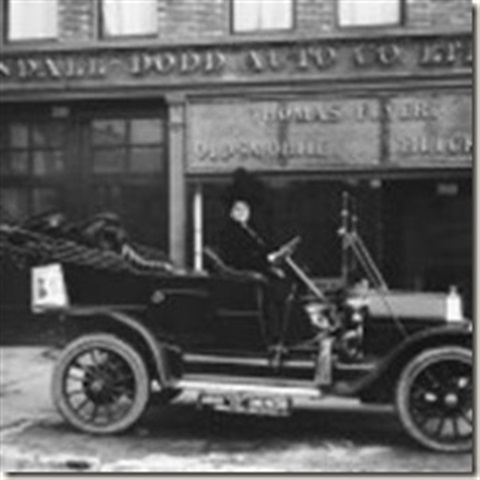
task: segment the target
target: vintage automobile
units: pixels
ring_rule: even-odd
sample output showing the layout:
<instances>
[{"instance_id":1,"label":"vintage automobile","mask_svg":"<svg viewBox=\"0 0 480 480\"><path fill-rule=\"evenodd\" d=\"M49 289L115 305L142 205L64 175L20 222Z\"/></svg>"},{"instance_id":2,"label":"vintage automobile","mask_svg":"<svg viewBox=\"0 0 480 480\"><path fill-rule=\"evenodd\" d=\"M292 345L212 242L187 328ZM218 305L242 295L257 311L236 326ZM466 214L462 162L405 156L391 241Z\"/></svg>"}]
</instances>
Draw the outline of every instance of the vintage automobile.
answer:
<instances>
[{"instance_id":1,"label":"vintage automobile","mask_svg":"<svg viewBox=\"0 0 480 480\"><path fill-rule=\"evenodd\" d=\"M68 340L55 366L52 384L53 401L67 422L84 432L96 434L113 434L126 430L139 420L151 398L166 405L184 390L196 391L199 407L238 414L287 415L300 397L319 399L333 395L357 398L364 402L395 405L401 423L408 434L423 446L437 451L456 452L471 450L473 434L472 322L462 316L460 299L456 293L427 293L390 291L360 238L346 198L339 231L346 260L350 254L363 269L368 281L348 282L348 275L338 284L325 285L315 282L293 258L301 239L295 238L270 256L270 261L287 273L287 292L281 303L272 292L271 281L254 272L237 271L224 264L214 249L204 249L209 272L173 271L134 268L114 252L102 252L101 268L96 261L94 248L77 246L86 262L73 261L71 253L65 257L51 249L49 255L32 269L32 307L36 313L57 315Z\"/></svg>"}]
</instances>

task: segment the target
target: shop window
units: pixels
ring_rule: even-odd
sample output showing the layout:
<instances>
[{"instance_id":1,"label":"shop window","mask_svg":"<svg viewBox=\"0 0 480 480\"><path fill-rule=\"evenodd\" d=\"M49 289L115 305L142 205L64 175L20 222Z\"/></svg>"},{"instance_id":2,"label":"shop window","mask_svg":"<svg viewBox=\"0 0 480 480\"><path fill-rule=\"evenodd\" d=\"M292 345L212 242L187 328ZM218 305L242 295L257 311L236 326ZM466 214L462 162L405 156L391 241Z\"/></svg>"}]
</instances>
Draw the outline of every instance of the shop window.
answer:
<instances>
[{"instance_id":1,"label":"shop window","mask_svg":"<svg viewBox=\"0 0 480 480\"><path fill-rule=\"evenodd\" d=\"M136 118L132 119L96 119L92 121L93 173L105 174L137 173L141 174L160 173L164 170L164 125L161 119L143 118Z\"/></svg>"},{"instance_id":2,"label":"shop window","mask_svg":"<svg viewBox=\"0 0 480 480\"><path fill-rule=\"evenodd\" d=\"M2 187L0 191L0 198L1 214L3 221L21 221L31 215L58 207L60 196L60 186L65 168L65 151L64 140L65 136L64 125L55 121L14 121L2 123L0 127L0 179ZM52 187L44 187L38 184L44 181L53 182Z\"/></svg>"},{"instance_id":3,"label":"shop window","mask_svg":"<svg viewBox=\"0 0 480 480\"><path fill-rule=\"evenodd\" d=\"M29 214L29 210L28 190L19 188L2 188L0 191L0 223L14 223L26 218Z\"/></svg>"},{"instance_id":4,"label":"shop window","mask_svg":"<svg viewBox=\"0 0 480 480\"><path fill-rule=\"evenodd\" d=\"M249 32L271 30L284 30L293 28L293 0L233 0L233 28L235 32Z\"/></svg>"},{"instance_id":5,"label":"shop window","mask_svg":"<svg viewBox=\"0 0 480 480\"><path fill-rule=\"evenodd\" d=\"M372 26L393 25L400 24L401 18L401 0L338 0L339 16L339 24L343 27L368 26Z\"/></svg>"},{"instance_id":6,"label":"shop window","mask_svg":"<svg viewBox=\"0 0 480 480\"><path fill-rule=\"evenodd\" d=\"M59 190L55 188L41 187L36 187L32 188L26 187L8 187L0 189L0 223L10 223L23 222L30 216L53 210L59 207L60 201Z\"/></svg>"},{"instance_id":7,"label":"shop window","mask_svg":"<svg viewBox=\"0 0 480 480\"><path fill-rule=\"evenodd\" d=\"M154 35L157 31L157 0L101 0L101 19L102 33L103 37L124 36Z\"/></svg>"},{"instance_id":8,"label":"shop window","mask_svg":"<svg viewBox=\"0 0 480 480\"><path fill-rule=\"evenodd\" d=\"M58 35L58 0L8 0L7 8L8 30L8 40L14 41L48 39L55 39Z\"/></svg>"},{"instance_id":9,"label":"shop window","mask_svg":"<svg viewBox=\"0 0 480 480\"><path fill-rule=\"evenodd\" d=\"M0 157L0 174L8 176L26 176L41 177L61 174L64 170L65 151L64 146L64 125L55 121L49 122L16 122L4 124L0 127Z\"/></svg>"}]
</instances>

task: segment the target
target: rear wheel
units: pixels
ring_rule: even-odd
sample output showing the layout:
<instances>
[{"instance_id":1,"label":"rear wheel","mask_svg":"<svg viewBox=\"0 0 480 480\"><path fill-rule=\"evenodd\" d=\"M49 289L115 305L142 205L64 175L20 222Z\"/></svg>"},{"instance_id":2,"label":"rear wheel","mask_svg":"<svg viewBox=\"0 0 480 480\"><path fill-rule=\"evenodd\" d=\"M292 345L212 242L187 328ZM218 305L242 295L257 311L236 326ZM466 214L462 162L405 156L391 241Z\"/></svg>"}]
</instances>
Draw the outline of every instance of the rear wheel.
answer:
<instances>
[{"instance_id":1,"label":"rear wheel","mask_svg":"<svg viewBox=\"0 0 480 480\"><path fill-rule=\"evenodd\" d=\"M434 450L446 452L457 452L468 451L472 449L473 430L473 407L472 352L465 348L457 346L446 346L425 351L412 359L403 370L398 381L396 392L396 404L399 417L402 424L410 436L426 447Z\"/></svg>"},{"instance_id":2,"label":"rear wheel","mask_svg":"<svg viewBox=\"0 0 480 480\"><path fill-rule=\"evenodd\" d=\"M71 343L64 351L59 358L54 371L52 385L53 400L59 411L70 424L88 433L107 434L118 433L132 426L139 418L145 409L149 396L149 379L146 367L140 355L128 344L115 336L107 334L94 334L84 336Z\"/></svg>"}]
</instances>

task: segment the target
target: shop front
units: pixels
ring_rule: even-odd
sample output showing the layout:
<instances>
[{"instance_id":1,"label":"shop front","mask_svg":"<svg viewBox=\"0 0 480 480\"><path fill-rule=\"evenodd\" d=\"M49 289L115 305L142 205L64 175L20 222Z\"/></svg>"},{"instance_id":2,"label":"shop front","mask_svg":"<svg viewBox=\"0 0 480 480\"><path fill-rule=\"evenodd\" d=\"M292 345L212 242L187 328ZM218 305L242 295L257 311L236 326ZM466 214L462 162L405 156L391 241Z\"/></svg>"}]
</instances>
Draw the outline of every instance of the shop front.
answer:
<instances>
[{"instance_id":1,"label":"shop front","mask_svg":"<svg viewBox=\"0 0 480 480\"><path fill-rule=\"evenodd\" d=\"M392 288L445 289L455 283L468 299L472 293L472 51L470 34L426 35L391 35L383 37L281 40L189 45L144 45L74 48L53 46L46 50L5 49L0 56L1 218L17 220L46 210L61 209L74 220L108 209L119 214L134 238L168 252L177 263L203 269L202 247L215 244L226 213L222 196L234 170L240 166L258 175L268 187L268 201L253 212L260 231L276 246L296 234L304 239L299 253L316 277L337 277L340 272L340 242L338 237L342 192L349 191L356 199L361 233Z\"/></svg>"},{"instance_id":2,"label":"shop front","mask_svg":"<svg viewBox=\"0 0 480 480\"><path fill-rule=\"evenodd\" d=\"M222 197L231 174L237 168L244 168L262 178L268 191L268 200L255 208L254 217L258 228L274 247L299 234L303 240L300 255L316 277L339 277L341 266L341 244L338 232L341 222L342 193L349 192L355 199L359 230L391 287L419 290L447 290L452 285L459 287L470 306L472 282L472 195L471 176L472 154L471 92L467 89L417 89L405 92L398 88L366 93L361 92L279 95L192 101L188 107L188 142L187 174L190 184L193 229L190 243L197 268L202 268L202 245L215 245L221 226L227 214Z\"/></svg>"},{"instance_id":3,"label":"shop front","mask_svg":"<svg viewBox=\"0 0 480 480\"><path fill-rule=\"evenodd\" d=\"M166 122L166 109L161 103L153 108L140 102L57 102L53 104L15 104L2 107L2 118L0 122L2 166L2 187L1 191L2 221L22 221L30 216L54 210L63 211L71 221L81 221L98 212L111 211L119 214L140 241L151 242L166 250L168 246L168 218L164 215L167 199L165 132Z\"/></svg>"}]
</instances>

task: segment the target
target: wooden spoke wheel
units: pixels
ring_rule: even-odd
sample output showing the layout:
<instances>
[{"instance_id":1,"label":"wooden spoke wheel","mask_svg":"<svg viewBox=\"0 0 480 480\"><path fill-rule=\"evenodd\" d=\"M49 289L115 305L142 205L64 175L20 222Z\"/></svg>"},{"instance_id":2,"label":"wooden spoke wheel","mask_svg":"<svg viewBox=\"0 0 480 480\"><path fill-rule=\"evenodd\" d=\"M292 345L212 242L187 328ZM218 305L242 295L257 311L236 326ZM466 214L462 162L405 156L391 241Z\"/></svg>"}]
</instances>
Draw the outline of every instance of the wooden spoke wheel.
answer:
<instances>
[{"instance_id":1,"label":"wooden spoke wheel","mask_svg":"<svg viewBox=\"0 0 480 480\"><path fill-rule=\"evenodd\" d=\"M140 355L129 345L115 336L106 334L95 334L84 336L71 343L63 352L55 368L52 383L52 390L54 402L59 411L70 424L85 432L99 434L112 434L128 429L139 419L145 409L149 396L149 376L145 365Z\"/></svg>"},{"instance_id":2,"label":"wooden spoke wheel","mask_svg":"<svg viewBox=\"0 0 480 480\"><path fill-rule=\"evenodd\" d=\"M437 451L448 452L457 452L468 451L472 450L473 428L473 397L472 352L466 348L455 346L446 346L427 350L412 359L403 370L398 381L396 393L396 405L400 420L409 435L426 447Z\"/></svg>"}]
</instances>

